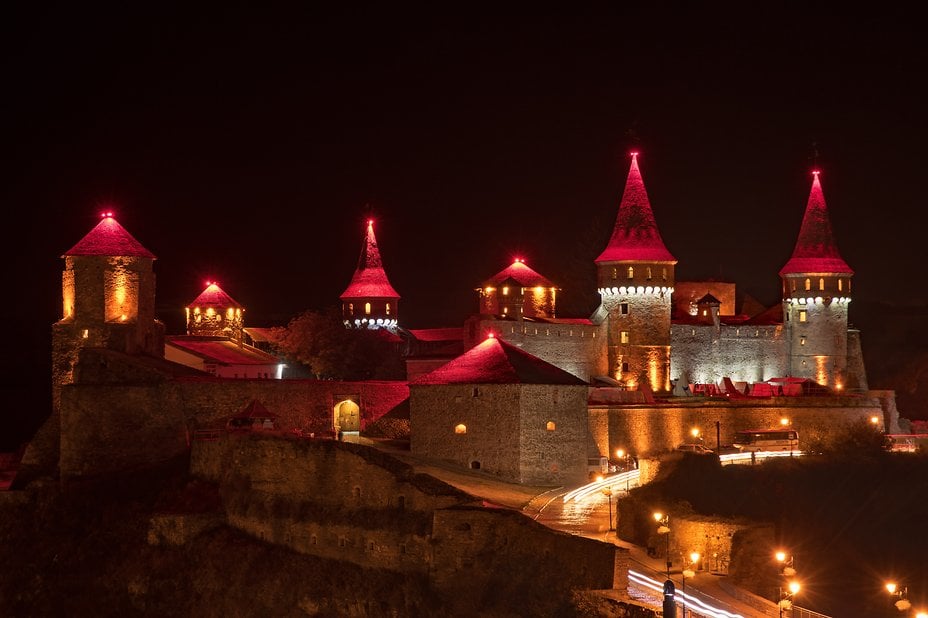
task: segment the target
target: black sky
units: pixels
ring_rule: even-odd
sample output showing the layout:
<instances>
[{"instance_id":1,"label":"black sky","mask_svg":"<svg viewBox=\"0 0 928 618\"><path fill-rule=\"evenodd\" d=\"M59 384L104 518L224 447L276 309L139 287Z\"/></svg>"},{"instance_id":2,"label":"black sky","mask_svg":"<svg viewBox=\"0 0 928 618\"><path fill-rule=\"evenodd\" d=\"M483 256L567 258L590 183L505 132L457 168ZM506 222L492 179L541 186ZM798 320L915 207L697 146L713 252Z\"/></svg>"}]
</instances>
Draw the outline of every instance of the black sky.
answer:
<instances>
[{"instance_id":1,"label":"black sky","mask_svg":"<svg viewBox=\"0 0 928 618\"><path fill-rule=\"evenodd\" d=\"M563 287L564 306L587 310L572 282L591 269L611 230L633 146L640 150L642 171L665 244L678 260L678 279L723 277L768 304L778 300L778 271L791 254L817 162L840 251L856 273L856 299L924 302L928 297L913 264L924 263L925 63L919 20L901 12L776 8L719 3L676 11L634 7L502 10L494 5L425 8L388 4L333 9L316 3L173 6L168 3L108 5L25 3L0 19L4 94L0 102L7 176L0 186L9 224L4 251L5 323L14 334L3 372L18 394L22 367L36 367L40 388L46 387L50 325L60 317L60 255L95 225L104 206L157 257L159 313L172 332L181 327L182 311L211 277L247 307L250 326L284 323L298 311L332 305L351 279L369 203L388 274L401 295L400 320L410 327L458 325L476 305L473 287L518 256Z\"/></svg>"}]
</instances>

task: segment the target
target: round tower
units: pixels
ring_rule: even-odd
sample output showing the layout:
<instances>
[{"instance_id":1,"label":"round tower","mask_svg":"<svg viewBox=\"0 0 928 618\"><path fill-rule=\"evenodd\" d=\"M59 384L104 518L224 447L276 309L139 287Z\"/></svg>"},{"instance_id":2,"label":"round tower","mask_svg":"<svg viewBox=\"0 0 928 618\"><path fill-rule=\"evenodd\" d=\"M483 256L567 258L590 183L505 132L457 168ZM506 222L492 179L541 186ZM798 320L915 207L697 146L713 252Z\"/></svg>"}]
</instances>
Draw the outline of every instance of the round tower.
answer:
<instances>
[{"instance_id":1,"label":"round tower","mask_svg":"<svg viewBox=\"0 0 928 618\"><path fill-rule=\"evenodd\" d=\"M630 168L612 235L606 248L596 260L598 288L607 318L609 376L633 386L644 378L654 392L670 391L671 299L674 283L674 268L677 261L665 247L656 224L637 160L638 153L632 152Z\"/></svg>"},{"instance_id":2,"label":"round tower","mask_svg":"<svg viewBox=\"0 0 928 618\"><path fill-rule=\"evenodd\" d=\"M527 266L522 258L516 258L511 265L484 282L476 289L479 300L479 313L519 318L525 317L534 318L556 318L556 295L558 288L549 280Z\"/></svg>"},{"instance_id":3,"label":"round tower","mask_svg":"<svg viewBox=\"0 0 928 618\"><path fill-rule=\"evenodd\" d=\"M390 283L384 270L373 227L373 220L369 220L358 264L348 287L341 296L343 317L345 325L351 327L382 328L396 328L398 319L398 302L400 297Z\"/></svg>"},{"instance_id":4,"label":"round tower","mask_svg":"<svg viewBox=\"0 0 928 618\"><path fill-rule=\"evenodd\" d=\"M821 384L840 390L847 386L848 326L848 306L851 300L851 282L853 271L840 256L833 235L818 171L814 171L811 190L797 241L792 256L780 271L782 281L784 322L789 348L790 375L809 378Z\"/></svg>"},{"instance_id":5,"label":"round tower","mask_svg":"<svg viewBox=\"0 0 928 618\"><path fill-rule=\"evenodd\" d=\"M221 336L228 337L234 341L242 344L244 319L244 308L219 287L217 282L207 282L207 286L195 300L185 307L186 321L186 330L188 335L207 336Z\"/></svg>"},{"instance_id":6,"label":"round tower","mask_svg":"<svg viewBox=\"0 0 928 618\"><path fill-rule=\"evenodd\" d=\"M155 276L153 270L154 255L144 247L115 220L111 212L106 212L99 223L75 245L61 256L66 263L62 276L63 316L53 327L53 400L57 409L59 386L74 382L74 372L82 348L106 348L125 353L163 357L164 341L164 325L155 318Z\"/></svg>"}]
</instances>

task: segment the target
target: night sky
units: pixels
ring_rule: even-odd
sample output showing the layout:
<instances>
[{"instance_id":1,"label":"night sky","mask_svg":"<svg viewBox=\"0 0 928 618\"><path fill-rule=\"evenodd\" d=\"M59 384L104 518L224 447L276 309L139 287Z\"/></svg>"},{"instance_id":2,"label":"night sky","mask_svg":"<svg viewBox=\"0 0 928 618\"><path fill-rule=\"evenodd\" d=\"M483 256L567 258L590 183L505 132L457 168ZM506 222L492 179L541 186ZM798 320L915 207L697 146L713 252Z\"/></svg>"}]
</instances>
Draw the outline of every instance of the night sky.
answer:
<instances>
[{"instance_id":1,"label":"night sky","mask_svg":"<svg viewBox=\"0 0 928 618\"><path fill-rule=\"evenodd\" d=\"M924 240L926 50L917 18L878 11L780 10L734 4L664 12L639 8L504 11L491 4L414 10L394 3L323 10L315 3L191 6L23 3L0 19L3 70L2 125L6 175L0 187L8 223L4 246L5 324L4 393L29 406L47 396L50 325L60 317L60 256L96 224L104 207L156 256L158 313L172 335L181 333L183 309L213 279L247 308L246 326L282 324L301 311L336 304L357 263L366 218L372 215L387 273L400 295L400 322L407 327L457 326L476 308L475 286L519 257L562 287L562 316L587 317L593 308L572 283L593 274L592 262L610 235L632 150L636 148L656 219L681 280L711 277L728 280L768 305L778 300L779 270L793 250L811 182L811 170L818 165L840 253L856 272L854 292L859 301L925 302L928 295L911 265L928 258Z\"/></svg>"}]
</instances>

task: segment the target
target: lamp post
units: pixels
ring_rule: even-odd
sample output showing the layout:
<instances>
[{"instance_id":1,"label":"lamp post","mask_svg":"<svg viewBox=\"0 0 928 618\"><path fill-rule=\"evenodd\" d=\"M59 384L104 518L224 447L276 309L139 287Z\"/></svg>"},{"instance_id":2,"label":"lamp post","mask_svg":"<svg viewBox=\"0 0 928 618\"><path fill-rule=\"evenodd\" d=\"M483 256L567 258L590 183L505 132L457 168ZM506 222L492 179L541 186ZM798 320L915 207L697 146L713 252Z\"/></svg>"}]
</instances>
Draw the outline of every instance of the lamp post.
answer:
<instances>
[{"instance_id":1,"label":"lamp post","mask_svg":"<svg viewBox=\"0 0 928 618\"><path fill-rule=\"evenodd\" d=\"M672 563L670 552L670 539L669 516L660 512L654 512L653 517L658 524L657 533L660 535L665 535L666 541L666 566L668 579L670 578L670 574Z\"/></svg>"},{"instance_id":2,"label":"lamp post","mask_svg":"<svg viewBox=\"0 0 928 618\"><path fill-rule=\"evenodd\" d=\"M609 518L608 522L607 531L614 531L615 529L613 525L612 511L611 502L612 491L612 487L607 486L602 488L601 491L607 498L607 500L609 507Z\"/></svg>"},{"instance_id":3,"label":"lamp post","mask_svg":"<svg viewBox=\"0 0 928 618\"><path fill-rule=\"evenodd\" d=\"M683 610L682 614L682 618L686 618L685 591L685 584L687 576L691 578L695 577L695 571L698 567L698 562L700 558L700 554L694 551L689 554L690 564L691 568L685 568L686 564L686 559L683 560L684 568L682 571L682 606Z\"/></svg>"},{"instance_id":4,"label":"lamp post","mask_svg":"<svg viewBox=\"0 0 928 618\"><path fill-rule=\"evenodd\" d=\"M626 489L625 487L626 495L629 491L629 455L624 449L620 448L616 450L616 454L619 459L624 459L624 469L625 479Z\"/></svg>"},{"instance_id":5,"label":"lamp post","mask_svg":"<svg viewBox=\"0 0 928 618\"><path fill-rule=\"evenodd\" d=\"M884 586L894 600L893 604L901 613L907 610L911 607L911 603L907 600L907 587L903 586L899 586L894 582L887 582Z\"/></svg>"},{"instance_id":6,"label":"lamp post","mask_svg":"<svg viewBox=\"0 0 928 618\"><path fill-rule=\"evenodd\" d=\"M790 582L785 590L781 586L779 589L779 596L778 605L780 618L784 617L784 610L791 610L793 605L793 598L799 591L801 587L799 583L795 580Z\"/></svg>"}]
</instances>

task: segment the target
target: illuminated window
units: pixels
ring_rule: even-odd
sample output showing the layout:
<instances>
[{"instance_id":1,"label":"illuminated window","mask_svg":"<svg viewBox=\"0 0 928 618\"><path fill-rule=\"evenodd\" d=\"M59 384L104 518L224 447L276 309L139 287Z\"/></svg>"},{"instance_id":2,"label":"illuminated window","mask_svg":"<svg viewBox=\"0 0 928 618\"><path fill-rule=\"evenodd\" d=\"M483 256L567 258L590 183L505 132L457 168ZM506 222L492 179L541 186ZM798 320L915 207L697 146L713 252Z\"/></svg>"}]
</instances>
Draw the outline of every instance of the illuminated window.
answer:
<instances>
[{"instance_id":1,"label":"illuminated window","mask_svg":"<svg viewBox=\"0 0 928 618\"><path fill-rule=\"evenodd\" d=\"M370 315L371 311L371 303L367 302L366 304L365 302L365 313L366 315Z\"/></svg>"},{"instance_id":2,"label":"illuminated window","mask_svg":"<svg viewBox=\"0 0 928 618\"><path fill-rule=\"evenodd\" d=\"M628 344L629 342L629 331L621 331L620 334L620 343L624 344Z\"/></svg>"},{"instance_id":3,"label":"illuminated window","mask_svg":"<svg viewBox=\"0 0 928 618\"><path fill-rule=\"evenodd\" d=\"M89 338L89 331L88 329L84 329L82 332L82 338L86 339Z\"/></svg>"},{"instance_id":4,"label":"illuminated window","mask_svg":"<svg viewBox=\"0 0 928 618\"><path fill-rule=\"evenodd\" d=\"M353 315L354 314L354 310L353 303L349 303L348 306L349 315Z\"/></svg>"},{"instance_id":5,"label":"illuminated window","mask_svg":"<svg viewBox=\"0 0 928 618\"><path fill-rule=\"evenodd\" d=\"M629 308L628 303L621 303L620 306L620 313L623 315L627 315L629 312Z\"/></svg>"},{"instance_id":6,"label":"illuminated window","mask_svg":"<svg viewBox=\"0 0 928 618\"><path fill-rule=\"evenodd\" d=\"M556 423L553 421L548 421L546 424L546 430L549 431L555 431L556 427Z\"/></svg>"},{"instance_id":7,"label":"illuminated window","mask_svg":"<svg viewBox=\"0 0 928 618\"><path fill-rule=\"evenodd\" d=\"M838 289L839 291L843 291L843 280L839 278L838 281Z\"/></svg>"},{"instance_id":8,"label":"illuminated window","mask_svg":"<svg viewBox=\"0 0 928 618\"><path fill-rule=\"evenodd\" d=\"M385 313L386 315L390 315L391 311L390 303L386 303L385 308Z\"/></svg>"},{"instance_id":9,"label":"illuminated window","mask_svg":"<svg viewBox=\"0 0 928 618\"><path fill-rule=\"evenodd\" d=\"M629 266L627 270L627 278L629 279L633 279L634 277L634 268L630 266Z\"/></svg>"},{"instance_id":10,"label":"illuminated window","mask_svg":"<svg viewBox=\"0 0 928 618\"><path fill-rule=\"evenodd\" d=\"M803 288L807 291L810 291L811 289L811 280L807 278L806 277L804 284L805 287Z\"/></svg>"},{"instance_id":11,"label":"illuminated window","mask_svg":"<svg viewBox=\"0 0 928 618\"><path fill-rule=\"evenodd\" d=\"M824 278L820 278L819 281L819 289L820 291L825 290L825 282Z\"/></svg>"},{"instance_id":12,"label":"illuminated window","mask_svg":"<svg viewBox=\"0 0 928 618\"><path fill-rule=\"evenodd\" d=\"M508 307L504 307L503 309L503 313L506 314L508 314Z\"/></svg>"},{"instance_id":13,"label":"illuminated window","mask_svg":"<svg viewBox=\"0 0 928 618\"><path fill-rule=\"evenodd\" d=\"M666 281L667 279L667 270L665 266L663 269L662 267L662 280Z\"/></svg>"},{"instance_id":14,"label":"illuminated window","mask_svg":"<svg viewBox=\"0 0 928 618\"><path fill-rule=\"evenodd\" d=\"M467 430L466 425L462 424L459 424L455 426L455 433L458 434L466 434Z\"/></svg>"},{"instance_id":15,"label":"illuminated window","mask_svg":"<svg viewBox=\"0 0 928 618\"><path fill-rule=\"evenodd\" d=\"M652 278L652 272L651 267L647 267L646 270L646 278L647 280L651 280Z\"/></svg>"},{"instance_id":16,"label":"illuminated window","mask_svg":"<svg viewBox=\"0 0 928 618\"><path fill-rule=\"evenodd\" d=\"M806 322L807 320L807 311L805 310L800 310L799 313L799 321L802 322Z\"/></svg>"},{"instance_id":17,"label":"illuminated window","mask_svg":"<svg viewBox=\"0 0 928 618\"><path fill-rule=\"evenodd\" d=\"M503 295L507 295L509 294L509 290L508 286L504 286L502 289Z\"/></svg>"},{"instance_id":18,"label":"illuminated window","mask_svg":"<svg viewBox=\"0 0 928 618\"><path fill-rule=\"evenodd\" d=\"M800 345L803 346L806 344L806 337L804 336L803 335L800 339Z\"/></svg>"}]
</instances>

